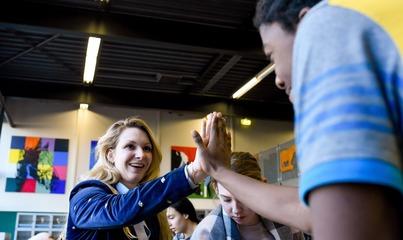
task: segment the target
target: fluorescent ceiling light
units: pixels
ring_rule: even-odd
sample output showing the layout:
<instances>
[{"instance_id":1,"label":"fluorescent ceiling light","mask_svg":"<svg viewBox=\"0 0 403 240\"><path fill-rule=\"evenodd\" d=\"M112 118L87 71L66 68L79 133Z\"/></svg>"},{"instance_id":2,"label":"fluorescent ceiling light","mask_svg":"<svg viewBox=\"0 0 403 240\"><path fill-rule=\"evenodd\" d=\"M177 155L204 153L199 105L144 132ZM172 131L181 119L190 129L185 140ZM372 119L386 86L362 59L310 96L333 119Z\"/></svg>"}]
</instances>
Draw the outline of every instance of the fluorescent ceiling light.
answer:
<instances>
[{"instance_id":1,"label":"fluorescent ceiling light","mask_svg":"<svg viewBox=\"0 0 403 240\"><path fill-rule=\"evenodd\" d=\"M88 42L86 56L84 71L83 81L88 84L93 82L93 81L97 60L101 39L96 37L89 37Z\"/></svg>"},{"instance_id":2,"label":"fluorescent ceiling light","mask_svg":"<svg viewBox=\"0 0 403 240\"><path fill-rule=\"evenodd\" d=\"M271 64L266 67L255 76L243 86L232 95L232 98L237 99L238 99L242 96L252 88L256 85L274 70L275 65L273 64Z\"/></svg>"}]
</instances>

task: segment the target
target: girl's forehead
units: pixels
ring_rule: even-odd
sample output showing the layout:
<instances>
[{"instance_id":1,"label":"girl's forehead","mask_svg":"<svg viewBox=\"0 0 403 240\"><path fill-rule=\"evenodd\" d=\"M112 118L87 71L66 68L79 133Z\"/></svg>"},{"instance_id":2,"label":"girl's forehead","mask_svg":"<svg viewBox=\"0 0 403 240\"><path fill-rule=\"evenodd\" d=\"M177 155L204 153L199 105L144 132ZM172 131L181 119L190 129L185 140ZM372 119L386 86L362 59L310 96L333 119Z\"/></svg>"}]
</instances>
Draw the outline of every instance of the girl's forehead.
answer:
<instances>
[{"instance_id":1,"label":"girl's forehead","mask_svg":"<svg viewBox=\"0 0 403 240\"><path fill-rule=\"evenodd\" d=\"M173 214L178 213L176 209L172 207L168 207L167 210L167 214Z\"/></svg>"}]
</instances>

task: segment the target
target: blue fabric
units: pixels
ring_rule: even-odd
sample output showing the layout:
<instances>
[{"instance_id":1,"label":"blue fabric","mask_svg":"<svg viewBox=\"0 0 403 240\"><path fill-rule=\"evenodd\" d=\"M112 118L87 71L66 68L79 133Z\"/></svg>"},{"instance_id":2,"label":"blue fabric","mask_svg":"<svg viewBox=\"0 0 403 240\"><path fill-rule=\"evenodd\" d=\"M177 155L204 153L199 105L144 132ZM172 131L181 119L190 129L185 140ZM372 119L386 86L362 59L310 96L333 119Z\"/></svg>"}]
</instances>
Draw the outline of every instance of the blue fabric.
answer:
<instances>
[{"instance_id":1,"label":"blue fabric","mask_svg":"<svg viewBox=\"0 0 403 240\"><path fill-rule=\"evenodd\" d=\"M309 190L337 182L340 183L372 183L387 186L393 186L403 192L402 185L403 179L400 171L392 165L384 161L376 159L362 159L355 158L351 159L340 159L322 164L304 173L301 179L300 185L303 186L299 189L300 199L304 198L304 202L308 202L308 195L304 194ZM338 169L337 173L334 169Z\"/></svg>"},{"instance_id":2,"label":"blue fabric","mask_svg":"<svg viewBox=\"0 0 403 240\"><path fill-rule=\"evenodd\" d=\"M125 226L129 226L145 220L147 225L151 231L151 235L150 239L159 239L159 226L156 214L166 208L173 203L192 193L192 190L185 176L183 168L179 168L167 174L163 177L142 184L135 188L130 190L125 194L113 194L110 188L99 180L90 180L79 183L71 192L70 199L70 205L67 229L67 235L66 239L70 240L83 239L87 240L94 239L127 239L124 234L122 228Z\"/></svg>"},{"instance_id":3,"label":"blue fabric","mask_svg":"<svg viewBox=\"0 0 403 240\"><path fill-rule=\"evenodd\" d=\"M217 220L216 223L212 229L211 232L210 236L211 236L215 239L226 239L228 238L232 240L240 240L241 238L237 225L228 215L224 214L223 213L222 207L221 206L211 213L217 216Z\"/></svg>"},{"instance_id":4,"label":"blue fabric","mask_svg":"<svg viewBox=\"0 0 403 240\"><path fill-rule=\"evenodd\" d=\"M173 240L189 240L192 238L190 237L186 238L184 233L178 233L180 234L176 234L172 239Z\"/></svg>"}]
</instances>

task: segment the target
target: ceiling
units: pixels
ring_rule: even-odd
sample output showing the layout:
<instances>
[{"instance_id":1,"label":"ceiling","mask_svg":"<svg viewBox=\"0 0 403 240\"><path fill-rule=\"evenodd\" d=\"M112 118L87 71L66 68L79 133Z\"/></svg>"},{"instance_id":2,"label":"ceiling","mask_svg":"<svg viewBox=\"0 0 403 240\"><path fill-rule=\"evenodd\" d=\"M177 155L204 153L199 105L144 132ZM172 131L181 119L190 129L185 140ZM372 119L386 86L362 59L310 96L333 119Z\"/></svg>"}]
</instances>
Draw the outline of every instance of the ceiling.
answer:
<instances>
[{"instance_id":1,"label":"ceiling","mask_svg":"<svg viewBox=\"0 0 403 240\"><path fill-rule=\"evenodd\" d=\"M113 104L168 109L206 111L218 110L230 115L292 120L292 108L287 96L274 86L274 72L239 100L231 100L232 94L257 73L269 64L262 52L259 36L252 24L255 5L255 0L116 0L13 0L2 4L0 12L0 90L6 100L10 97L23 97L67 100L78 102ZM101 37L102 41L94 81L91 85L84 84L82 80L87 41L90 35Z\"/></svg>"}]
</instances>

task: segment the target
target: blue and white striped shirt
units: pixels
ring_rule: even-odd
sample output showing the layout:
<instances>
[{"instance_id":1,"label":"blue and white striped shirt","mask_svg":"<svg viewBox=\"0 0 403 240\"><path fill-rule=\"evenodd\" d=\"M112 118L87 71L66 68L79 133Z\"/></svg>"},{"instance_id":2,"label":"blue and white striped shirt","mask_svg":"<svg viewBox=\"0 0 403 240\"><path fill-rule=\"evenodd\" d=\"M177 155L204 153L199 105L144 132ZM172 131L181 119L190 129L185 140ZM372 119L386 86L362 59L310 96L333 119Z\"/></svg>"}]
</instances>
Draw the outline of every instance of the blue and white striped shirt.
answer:
<instances>
[{"instance_id":1,"label":"blue and white striped shirt","mask_svg":"<svg viewBox=\"0 0 403 240\"><path fill-rule=\"evenodd\" d=\"M310 10L299 25L294 45L292 79L295 116L295 128L298 159L301 172L300 197L306 204L309 191L321 186L338 183L366 183L387 186L403 192L402 168L403 104L403 70L402 57L393 38L381 25L362 13L348 8L330 5L326 0ZM397 23L403 28L403 23Z\"/></svg>"}]
</instances>

